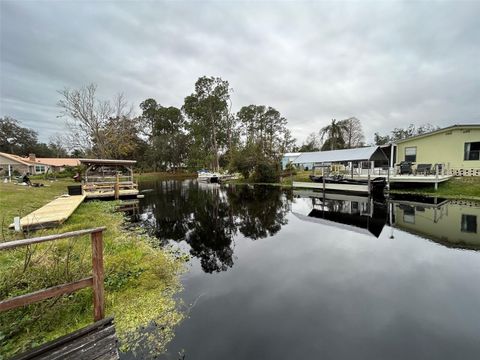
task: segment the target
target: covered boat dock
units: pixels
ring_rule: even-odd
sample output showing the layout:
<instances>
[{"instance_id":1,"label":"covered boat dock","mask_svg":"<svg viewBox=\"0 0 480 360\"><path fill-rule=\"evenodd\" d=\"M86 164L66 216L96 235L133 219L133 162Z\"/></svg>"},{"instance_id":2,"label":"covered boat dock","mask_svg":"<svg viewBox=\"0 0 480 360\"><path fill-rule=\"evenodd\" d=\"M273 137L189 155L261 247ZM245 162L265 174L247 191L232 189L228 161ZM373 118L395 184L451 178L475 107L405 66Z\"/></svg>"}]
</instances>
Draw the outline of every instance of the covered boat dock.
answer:
<instances>
[{"instance_id":1,"label":"covered boat dock","mask_svg":"<svg viewBox=\"0 0 480 360\"><path fill-rule=\"evenodd\" d=\"M294 160L293 164L312 163L312 176L316 177L316 170L320 168L322 182L293 182L293 187L339 191L362 193L371 193L373 175L368 170L366 181L355 179L355 168L359 169L367 163L369 169L374 167L375 162L388 164L388 158L378 145L372 147L326 151L310 152L303 153ZM333 174L341 174L342 178L335 182L330 182L326 181L326 177ZM348 178L352 180L359 180L357 181L347 181Z\"/></svg>"},{"instance_id":2,"label":"covered boat dock","mask_svg":"<svg viewBox=\"0 0 480 360\"><path fill-rule=\"evenodd\" d=\"M401 174L391 163L391 162L380 146L373 146L369 147L328 151L310 152L302 153L293 162L292 164L313 163L312 172L314 176L317 169L321 169L321 176L327 176L330 174L340 174L346 179L361 180L365 181L365 185L358 185L352 190L350 184L333 184L314 182L293 182L293 188L302 188L360 192L369 193L371 189L369 184L372 179L384 178L388 184L398 183L413 184L431 184L438 188L438 184L449 180L453 176L447 174L446 167L442 164L435 165L435 172L427 174L421 173Z\"/></svg>"},{"instance_id":3,"label":"covered boat dock","mask_svg":"<svg viewBox=\"0 0 480 360\"><path fill-rule=\"evenodd\" d=\"M88 198L110 198L135 197L139 194L137 183L134 182L133 167L137 162L133 160L91 159L80 159L80 163L86 167L84 174L82 190L84 195Z\"/></svg>"}]
</instances>

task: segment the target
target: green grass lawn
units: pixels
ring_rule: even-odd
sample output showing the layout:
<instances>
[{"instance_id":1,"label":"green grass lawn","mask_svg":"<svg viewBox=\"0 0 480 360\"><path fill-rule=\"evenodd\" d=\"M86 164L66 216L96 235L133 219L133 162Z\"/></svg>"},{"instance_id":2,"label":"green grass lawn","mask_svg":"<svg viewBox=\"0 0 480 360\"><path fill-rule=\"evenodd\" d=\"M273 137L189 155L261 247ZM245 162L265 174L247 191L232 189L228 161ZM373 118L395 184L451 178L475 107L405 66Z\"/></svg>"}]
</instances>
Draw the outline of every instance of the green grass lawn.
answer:
<instances>
[{"instance_id":1,"label":"green grass lawn","mask_svg":"<svg viewBox=\"0 0 480 360\"><path fill-rule=\"evenodd\" d=\"M36 188L0 183L0 214L2 235L0 242L18 238L44 235L102 226L108 227L104 237L105 286L107 315L114 315L118 335L124 348L135 348L143 339L138 329L154 321L162 324L163 330L148 340L154 351L161 351L173 335L173 327L184 317L174 296L180 289L179 274L184 271L185 257L157 246L155 240L137 230L125 230L123 213L114 212L116 201L91 201L83 203L67 221L57 228L28 234L15 233L7 228L15 216L23 216L52 200L57 196L67 192L66 185L74 183L68 179L55 182L43 182L48 186ZM91 252L90 237L86 237L50 242L33 246L0 252L0 299L4 299L89 276L91 272ZM43 343L87 325L93 321L91 290L85 289L70 295L53 299L0 314L0 360L39 344Z\"/></svg>"},{"instance_id":2,"label":"green grass lawn","mask_svg":"<svg viewBox=\"0 0 480 360\"><path fill-rule=\"evenodd\" d=\"M418 188L396 189L391 190L392 193L405 193L426 195L460 199L471 199L480 200L480 177L458 177L450 179L450 180L440 184L438 189L436 192L433 186Z\"/></svg>"}]
</instances>

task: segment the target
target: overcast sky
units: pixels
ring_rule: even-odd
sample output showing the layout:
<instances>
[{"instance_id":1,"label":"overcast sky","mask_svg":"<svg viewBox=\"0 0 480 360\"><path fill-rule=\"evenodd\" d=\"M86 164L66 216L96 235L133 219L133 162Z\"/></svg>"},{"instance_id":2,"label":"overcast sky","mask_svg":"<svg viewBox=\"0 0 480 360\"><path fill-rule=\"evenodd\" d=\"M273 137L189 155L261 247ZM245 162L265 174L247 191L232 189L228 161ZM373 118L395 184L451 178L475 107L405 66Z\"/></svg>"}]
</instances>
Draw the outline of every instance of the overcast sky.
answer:
<instances>
[{"instance_id":1,"label":"overcast sky","mask_svg":"<svg viewBox=\"0 0 480 360\"><path fill-rule=\"evenodd\" d=\"M480 123L480 1L430 2L292 2L218 2L48 1L0 1L1 47L0 85L1 89L0 116L11 116L37 131L43 141L64 128L64 120L59 117L57 90L65 87L76 88L93 82L97 84L101 98L110 98L123 91L138 113L138 103L151 96L164 106L181 106L184 97L192 92L196 79L203 75L223 77L234 90L232 97L234 111L247 104L263 104L275 107L287 118L294 136L301 142L309 133L327 125L332 118L340 119L355 116L361 120L369 142L375 131L388 132L395 127L427 123L443 126L459 123Z\"/></svg>"}]
</instances>

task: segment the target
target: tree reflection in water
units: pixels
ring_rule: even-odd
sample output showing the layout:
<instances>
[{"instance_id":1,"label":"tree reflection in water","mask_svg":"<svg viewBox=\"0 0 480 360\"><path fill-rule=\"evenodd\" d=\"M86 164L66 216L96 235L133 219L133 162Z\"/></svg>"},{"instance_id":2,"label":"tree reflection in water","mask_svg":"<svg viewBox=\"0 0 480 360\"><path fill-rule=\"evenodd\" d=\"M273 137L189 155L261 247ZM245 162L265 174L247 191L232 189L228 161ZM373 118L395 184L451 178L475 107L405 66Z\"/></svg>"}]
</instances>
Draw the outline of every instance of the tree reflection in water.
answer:
<instances>
[{"instance_id":1,"label":"tree reflection in water","mask_svg":"<svg viewBox=\"0 0 480 360\"><path fill-rule=\"evenodd\" d=\"M184 241L190 245L190 254L198 258L204 271L208 273L224 271L233 266L233 239L238 232L248 238L255 240L274 235L287 223L286 217L292 196L290 192L285 192L275 187L255 187L243 186L221 187L214 185L200 184L195 181L160 181L142 183L143 189L154 189L146 193L140 209L142 225L164 245L172 240L177 242Z\"/></svg>"}]
</instances>

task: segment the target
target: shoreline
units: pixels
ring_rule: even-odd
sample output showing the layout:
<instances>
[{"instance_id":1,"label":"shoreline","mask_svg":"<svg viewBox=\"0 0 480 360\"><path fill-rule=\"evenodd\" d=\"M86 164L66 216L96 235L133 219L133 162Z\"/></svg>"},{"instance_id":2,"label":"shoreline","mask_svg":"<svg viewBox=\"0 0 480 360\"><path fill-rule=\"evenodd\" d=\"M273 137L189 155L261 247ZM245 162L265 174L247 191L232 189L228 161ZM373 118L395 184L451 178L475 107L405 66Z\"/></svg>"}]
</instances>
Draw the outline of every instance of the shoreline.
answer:
<instances>
[{"instance_id":1,"label":"shoreline","mask_svg":"<svg viewBox=\"0 0 480 360\"><path fill-rule=\"evenodd\" d=\"M448 199L469 200L480 201L480 177L458 177L452 179L448 182L440 184L439 189L436 191L430 188L404 188L392 189L388 192L392 194L418 195L430 197L442 197ZM274 183L258 183L246 181L245 179L237 180L232 180L225 182L226 184L243 185L264 185L288 188L293 188L290 177L289 177L283 181ZM293 181L306 181L304 177L298 178L293 177Z\"/></svg>"},{"instance_id":2,"label":"shoreline","mask_svg":"<svg viewBox=\"0 0 480 360\"><path fill-rule=\"evenodd\" d=\"M44 182L48 186L37 188L20 187L13 184L0 184L0 219L2 223L2 242L25 237L49 235L101 226L107 226L104 236L105 300L106 316L114 315L118 336L123 351L132 350L141 342L143 335L138 330L153 321L164 324L164 329L156 335L152 346L163 349L173 336L173 328L185 317L180 310L181 302L175 297L182 289L180 278L185 269L185 256L168 248L160 247L157 240L135 226L130 227L123 213L114 211L118 201L90 201L82 203L68 220L58 227L29 234L16 233L6 228L13 216L26 214L66 192L66 187L74 181L61 179L55 182ZM4 299L90 275L91 269L90 238L78 237L75 241L66 240L38 245L27 250L5 251L0 253L0 271L2 278L0 285L0 298ZM84 289L73 294L56 299L49 300L25 307L0 313L0 332L5 335L0 340L0 358L7 358L26 350L34 344L44 343L88 325L93 322L91 289ZM31 258L29 266L24 267L26 254L29 250ZM140 291L143 297L137 296Z\"/></svg>"}]
</instances>

